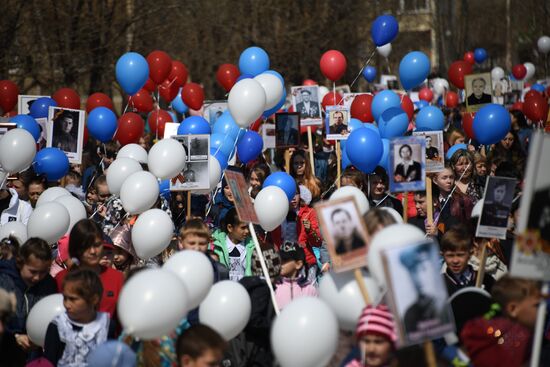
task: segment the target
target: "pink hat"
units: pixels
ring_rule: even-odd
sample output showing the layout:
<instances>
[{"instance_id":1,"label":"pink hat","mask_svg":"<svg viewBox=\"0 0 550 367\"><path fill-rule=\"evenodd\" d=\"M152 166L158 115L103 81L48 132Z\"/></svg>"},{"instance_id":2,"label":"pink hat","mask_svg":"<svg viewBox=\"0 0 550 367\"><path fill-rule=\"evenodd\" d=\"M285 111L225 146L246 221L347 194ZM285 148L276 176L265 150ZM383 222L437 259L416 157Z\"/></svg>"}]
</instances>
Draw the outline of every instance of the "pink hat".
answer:
<instances>
[{"instance_id":1,"label":"pink hat","mask_svg":"<svg viewBox=\"0 0 550 367\"><path fill-rule=\"evenodd\" d=\"M367 334L373 333L388 338L394 345L397 339L393 317L386 305L381 304L375 307L371 305L366 306L359 319L356 330L356 336L358 339Z\"/></svg>"}]
</instances>

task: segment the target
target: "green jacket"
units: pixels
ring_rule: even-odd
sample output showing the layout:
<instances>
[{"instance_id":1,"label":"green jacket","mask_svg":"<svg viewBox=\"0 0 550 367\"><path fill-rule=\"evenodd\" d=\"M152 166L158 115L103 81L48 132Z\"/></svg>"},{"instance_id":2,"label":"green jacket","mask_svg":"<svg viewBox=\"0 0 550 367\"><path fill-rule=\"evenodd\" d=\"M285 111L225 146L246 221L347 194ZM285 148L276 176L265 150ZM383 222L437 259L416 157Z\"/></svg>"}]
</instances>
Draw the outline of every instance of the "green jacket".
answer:
<instances>
[{"instance_id":1,"label":"green jacket","mask_svg":"<svg viewBox=\"0 0 550 367\"><path fill-rule=\"evenodd\" d=\"M215 230L212 235L214 246L214 253L219 257L219 261L229 269L229 255L228 250L226 244L227 234L220 230ZM245 240L246 258L245 276L252 276L251 259L252 255L255 249L254 243L250 237Z\"/></svg>"}]
</instances>

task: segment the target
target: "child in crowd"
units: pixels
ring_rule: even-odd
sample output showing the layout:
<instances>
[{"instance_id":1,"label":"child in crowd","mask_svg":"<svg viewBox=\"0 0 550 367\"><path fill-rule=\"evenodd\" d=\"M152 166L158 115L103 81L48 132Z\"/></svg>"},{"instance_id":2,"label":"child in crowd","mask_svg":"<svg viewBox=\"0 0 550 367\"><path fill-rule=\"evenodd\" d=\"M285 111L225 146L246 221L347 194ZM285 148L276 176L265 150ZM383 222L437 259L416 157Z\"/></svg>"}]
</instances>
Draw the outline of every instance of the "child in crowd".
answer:
<instances>
[{"instance_id":1,"label":"child in crowd","mask_svg":"<svg viewBox=\"0 0 550 367\"><path fill-rule=\"evenodd\" d=\"M265 180L271 173L270 169L268 165L264 163L258 163L253 166L250 172L248 178L249 188L249 192L252 199L254 199L259 192L262 188Z\"/></svg>"},{"instance_id":2,"label":"child in crowd","mask_svg":"<svg viewBox=\"0 0 550 367\"><path fill-rule=\"evenodd\" d=\"M85 196L81 182L81 175L77 172L71 169L65 177L65 188L74 195L80 200L84 200Z\"/></svg>"},{"instance_id":3,"label":"child in crowd","mask_svg":"<svg viewBox=\"0 0 550 367\"><path fill-rule=\"evenodd\" d=\"M182 367L221 366L224 352L227 348L227 344L223 338L215 331L206 325L199 324L191 327L185 331L178 337L176 349L178 365Z\"/></svg>"},{"instance_id":4,"label":"child in crowd","mask_svg":"<svg viewBox=\"0 0 550 367\"><path fill-rule=\"evenodd\" d=\"M313 285L307 280L308 268L304 249L296 243L287 242L281 246L279 253L281 258L281 277L278 281L275 293L276 300L279 308L282 309L294 299L299 297L308 296L317 296L317 291Z\"/></svg>"},{"instance_id":5,"label":"child in crowd","mask_svg":"<svg viewBox=\"0 0 550 367\"><path fill-rule=\"evenodd\" d=\"M470 286L475 286L478 273L468 262L473 254L473 242L471 234L467 227L461 225L455 226L448 230L442 237L440 245L441 254L445 262L442 268L442 272L447 286L448 294L451 295L462 288ZM483 287L490 292L494 282L494 278L487 274L484 274L483 283Z\"/></svg>"},{"instance_id":6,"label":"child in crowd","mask_svg":"<svg viewBox=\"0 0 550 367\"><path fill-rule=\"evenodd\" d=\"M78 269L69 273L63 280L62 291L64 299L63 303L66 311L56 316L49 325L46 334L44 349L45 357L53 364L60 367L69 366L86 366L87 355L100 344L106 341L108 336L112 336L114 329L111 325L109 315L103 312L98 312L103 290L100 278L94 271L86 269Z\"/></svg>"},{"instance_id":7,"label":"child in crowd","mask_svg":"<svg viewBox=\"0 0 550 367\"><path fill-rule=\"evenodd\" d=\"M136 263L137 257L132 244L131 235L131 229L128 223L116 228L111 234L111 238L114 246L113 267L122 272L126 276L131 267Z\"/></svg>"}]
</instances>

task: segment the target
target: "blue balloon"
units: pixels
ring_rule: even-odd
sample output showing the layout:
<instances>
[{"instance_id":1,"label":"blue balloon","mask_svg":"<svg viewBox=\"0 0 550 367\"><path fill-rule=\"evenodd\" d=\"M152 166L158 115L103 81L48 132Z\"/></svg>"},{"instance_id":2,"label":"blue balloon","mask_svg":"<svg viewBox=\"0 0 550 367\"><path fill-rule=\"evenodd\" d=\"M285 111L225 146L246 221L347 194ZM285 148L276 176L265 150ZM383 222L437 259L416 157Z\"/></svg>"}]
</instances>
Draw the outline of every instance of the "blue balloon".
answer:
<instances>
[{"instance_id":1,"label":"blue balloon","mask_svg":"<svg viewBox=\"0 0 550 367\"><path fill-rule=\"evenodd\" d=\"M409 90L421 84L427 77L430 71L430 62L427 56L423 52L417 51L413 51L405 55L401 61L399 67L399 74L401 83L405 90Z\"/></svg>"},{"instance_id":2,"label":"blue balloon","mask_svg":"<svg viewBox=\"0 0 550 367\"><path fill-rule=\"evenodd\" d=\"M159 181L159 188L160 196L167 200L169 200L171 196L170 191L170 179L164 179L166 180Z\"/></svg>"},{"instance_id":3,"label":"blue balloon","mask_svg":"<svg viewBox=\"0 0 550 367\"><path fill-rule=\"evenodd\" d=\"M216 121L213 126L212 130L212 134L218 134L230 136L229 137L234 140L237 139L240 131L240 127L236 124L229 111L230 110L225 110L219 118Z\"/></svg>"},{"instance_id":4,"label":"blue balloon","mask_svg":"<svg viewBox=\"0 0 550 367\"><path fill-rule=\"evenodd\" d=\"M37 118L47 118L49 111L49 107L56 107L58 102L49 97L40 97L33 102L30 108L29 113L32 117Z\"/></svg>"},{"instance_id":5,"label":"blue balloon","mask_svg":"<svg viewBox=\"0 0 550 367\"><path fill-rule=\"evenodd\" d=\"M210 148L210 155L217 159L217 160L219 163L222 171L226 169L228 165L228 157L222 153L222 152L215 148Z\"/></svg>"},{"instance_id":6,"label":"blue balloon","mask_svg":"<svg viewBox=\"0 0 550 367\"><path fill-rule=\"evenodd\" d=\"M485 145L495 144L502 140L510 130L511 126L511 120L510 115L507 110L503 106L496 104L488 104L481 108L475 115L473 125L474 134L478 142Z\"/></svg>"},{"instance_id":7,"label":"blue balloon","mask_svg":"<svg viewBox=\"0 0 550 367\"><path fill-rule=\"evenodd\" d=\"M246 131L242 139L238 142L237 147L237 153L239 158L241 162L245 163L245 164L257 158L262 151L263 147L263 140L261 136L257 132L253 131Z\"/></svg>"},{"instance_id":8,"label":"blue balloon","mask_svg":"<svg viewBox=\"0 0 550 367\"><path fill-rule=\"evenodd\" d=\"M376 124L372 123L363 123L363 127L371 130L375 132L380 136L380 132L379 129Z\"/></svg>"},{"instance_id":9,"label":"blue balloon","mask_svg":"<svg viewBox=\"0 0 550 367\"><path fill-rule=\"evenodd\" d=\"M184 103L181 97L181 93L182 89L181 87L180 89L177 96L172 100L171 105L174 110L181 114L185 114L188 110L188 106Z\"/></svg>"},{"instance_id":10,"label":"blue balloon","mask_svg":"<svg viewBox=\"0 0 550 367\"><path fill-rule=\"evenodd\" d=\"M61 150L58 148L51 147L47 148L44 148L36 153L33 164L36 173L40 175L44 173L49 181L55 181L60 179L68 173L69 169L69 161L67 155Z\"/></svg>"},{"instance_id":11,"label":"blue balloon","mask_svg":"<svg viewBox=\"0 0 550 367\"><path fill-rule=\"evenodd\" d=\"M430 105L429 104L427 101L423 100L418 100L420 101L414 102L416 109L420 110L425 107Z\"/></svg>"},{"instance_id":12,"label":"blue balloon","mask_svg":"<svg viewBox=\"0 0 550 367\"><path fill-rule=\"evenodd\" d=\"M387 109L391 107L400 107L401 103L400 97L397 94L390 90L384 90L375 95L372 102L371 107L372 112L375 119L377 121L381 114Z\"/></svg>"},{"instance_id":13,"label":"blue balloon","mask_svg":"<svg viewBox=\"0 0 550 367\"><path fill-rule=\"evenodd\" d=\"M389 172L389 161L390 141L387 139L382 139L383 149L383 153L378 165L382 167L388 172Z\"/></svg>"},{"instance_id":14,"label":"blue balloon","mask_svg":"<svg viewBox=\"0 0 550 367\"><path fill-rule=\"evenodd\" d=\"M487 53L485 49L483 48L476 48L474 51L474 58L476 62L476 63L480 64L484 62L487 58Z\"/></svg>"},{"instance_id":15,"label":"blue balloon","mask_svg":"<svg viewBox=\"0 0 550 367\"><path fill-rule=\"evenodd\" d=\"M90 134L96 139L104 143L112 140L117 128L117 118L113 111L105 107L98 107L93 109L88 116L87 127Z\"/></svg>"},{"instance_id":16,"label":"blue balloon","mask_svg":"<svg viewBox=\"0 0 550 367\"><path fill-rule=\"evenodd\" d=\"M363 128L363 124L360 120L353 118L351 118L348 124L348 129L350 132L354 130L359 128Z\"/></svg>"},{"instance_id":17,"label":"blue balloon","mask_svg":"<svg viewBox=\"0 0 550 367\"><path fill-rule=\"evenodd\" d=\"M296 182L292 176L285 172L274 172L268 176L264 182L263 187L276 186L280 188L284 191L287 196L288 200L291 201L296 193Z\"/></svg>"},{"instance_id":18,"label":"blue balloon","mask_svg":"<svg viewBox=\"0 0 550 367\"><path fill-rule=\"evenodd\" d=\"M270 64L269 57L265 50L259 47L254 46L246 49L242 52L239 58L239 69L241 74L249 74L253 76L256 76L264 72L269 69Z\"/></svg>"},{"instance_id":19,"label":"blue balloon","mask_svg":"<svg viewBox=\"0 0 550 367\"><path fill-rule=\"evenodd\" d=\"M203 117L197 116L191 116L182 121L178 128L177 133L178 135L199 134L211 134L211 129L209 124Z\"/></svg>"},{"instance_id":20,"label":"blue balloon","mask_svg":"<svg viewBox=\"0 0 550 367\"><path fill-rule=\"evenodd\" d=\"M341 147L341 161L342 169L344 169L351 165L353 165L352 164L347 155L347 151L346 151L345 147ZM342 140L343 143L346 140Z\"/></svg>"},{"instance_id":21,"label":"blue balloon","mask_svg":"<svg viewBox=\"0 0 550 367\"><path fill-rule=\"evenodd\" d=\"M285 104L287 95L286 89L283 89L283 94L281 99L276 106L275 105L272 109L264 111L262 115L263 115L264 118L267 118L276 113Z\"/></svg>"},{"instance_id":22,"label":"blue balloon","mask_svg":"<svg viewBox=\"0 0 550 367\"><path fill-rule=\"evenodd\" d=\"M134 95L136 93L144 86L148 79L149 75L149 67L146 59L138 53L132 52L128 52L120 57L117 62L115 72L117 81L125 92L130 95Z\"/></svg>"},{"instance_id":23,"label":"blue balloon","mask_svg":"<svg viewBox=\"0 0 550 367\"><path fill-rule=\"evenodd\" d=\"M446 159L449 160L450 160L455 153L459 150L467 150L467 145L463 143L459 143L461 144L456 144L450 147L447 152L446 155Z\"/></svg>"},{"instance_id":24,"label":"blue balloon","mask_svg":"<svg viewBox=\"0 0 550 367\"><path fill-rule=\"evenodd\" d=\"M106 366L115 367L132 367L136 366L136 354L129 346L119 341L114 340L110 340L99 345L88 354L87 363L89 367L102 367Z\"/></svg>"},{"instance_id":25,"label":"blue balloon","mask_svg":"<svg viewBox=\"0 0 550 367\"><path fill-rule=\"evenodd\" d=\"M34 137L35 141L39 140L41 133L41 129L37 122L32 116L23 114L19 114L10 118L9 121L10 122L16 123L18 128L21 128L27 130Z\"/></svg>"},{"instance_id":26,"label":"blue balloon","mask_svg":"<svg viewBox=\"0 0 550 367\"><path fill-rule=\"evenodd\" d=\"M372 66L368 66L366 67L365 67L362 74L365 80L371 83L375 80L377 72L376 73L376 68L375 68Z\"/></svg>"},{"instance_id":27,"label":"blue balloon","mask_svg":"<svg viewBox=\"0 0 550 367\"><path fill-rule=\"evenodd\" d=\"M399 26L396 18L391 15L384 15L378 16L371 26L371 36L374 42L377 47L382 46L393 41L397 35L399 30Z\"/></svg>"},{"instance_id":28,"label":"blue balloon","mask_svg":"<svg viewBox=\"0 0 550 367\"><path fill-rule=\"evenodd\" d=\"M436 131L444 129L444 116L442 112L439 108L432 106L428 106L421 109L417 115L416 120L416 131Z\"/></svg>"},{"instance_id":29,"label":"blue balloon","mask_svg":"<svg viewBox=\"0 0 550 367\"><path fill-rule=\"evenodd\" d=\"M173 111L167 111L170 116L171 116L172 120L172 122L176 123L180 122L179 121L175 112Z\"/></svg>"},{"instance_id":30,"label":"blue balloon","mask_svg":"<svg viewBox=\"0 0 550 367\"><path fill-rule=\"evenodd\" d=\"M366 173L371 173L377 166L383 154L383 145L380 136L370 129L364 128L366 129L358 129L351 132L346 143L346 152L349 159L352 164L363 172Z\"/></svg>"},{"instance_id":31,"label":"blue balloon","mask_svg":"<svg viewBox=\"0 0 550 367\"><path fill-rule=\"evenodd\" d=\"M254 76L250 74L242 74L237 78L237 82L242 80L244 79L253 78Z\"/></svg>"},{"instance_id":32,"label":"blue balloon","mask_svg":"<svg viewBox=\"0 0 550 367\"><path fill-rule=\"evenodd\" d=\"M532 90L535 90L541 93L544 93L545 89L546 88L542 85L538 83L534 84L531 87Z\"/></svg>"},{"instance_id":33,"label":"blue balloon","mask_svg":"<svg viewBox=\"0 0 550 367\"><path fill-rule=\"evenodd\" d=\"M378 124L379 131L382 138L390 139L396 137L402 136L407 130L409 123L408 114L399 107L391 107L383 112L379 119Z\"/></svg>"},{"instance_id":34,"label":"blue balloon","mask_svg":"<svg viewBox=\"0 0 550 367\"><path fill-rule=\"evenodd\" d=\"M211 148L215 148L217 150L221 151L225 156L230 157L234 149L235 144L235 140L226 135L218 134L212 134L210 139L210 144Z\"/></svg>"}]
</instances>

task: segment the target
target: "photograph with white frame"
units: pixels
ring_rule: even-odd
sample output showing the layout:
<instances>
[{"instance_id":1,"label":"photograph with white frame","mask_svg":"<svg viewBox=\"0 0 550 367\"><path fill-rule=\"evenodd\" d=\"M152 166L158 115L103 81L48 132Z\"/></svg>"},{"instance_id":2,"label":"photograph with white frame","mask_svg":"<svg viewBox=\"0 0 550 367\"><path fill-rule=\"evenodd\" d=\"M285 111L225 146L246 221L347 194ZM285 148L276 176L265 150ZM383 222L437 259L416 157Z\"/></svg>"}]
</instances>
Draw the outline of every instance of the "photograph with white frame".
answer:
<instances>
[{"instance_id":1,"label":"photograph with white frame","mask_svg":"<svg viewBox=\"0 0 550 367\"><path fill-rule=\"evenodd\" d=\"M228 108L228 102L225 100L208 100L204 102L203 117L208 121L211 127L213 127L217 120Z\"/></svg>"},{"instance_id":2,"label":"photograph with white frame","mask_svg":"<svg viewBox=\"0 0 550 367\"><path fill-rule=\"evenodd\" d=\"M426 173L431 173L443 171L445 166L444 157L444 148L443 131L415 131L412 136L424 137L426 142L425 150L426 162Z\"/></svg>"},{"instance_id":3,"label":"photograph with white frame","mask_svg":"<svg viewBox=\"0 0 550 367\"><path fill-rule=\"evenodd\" d=\"M476 237L493 238L506 239L506 234L508 226L508 221L514 197L517 180L512 178L493 176L488 176L483 197L483 203L482 212L478 219L476 233Z\"/></svg>"},{"instance_id":4,"label":"photograph with white frame","mask_svg":"<svg viewBox=\"0 0 550 367\"><path fill-rule=\"evenodd\" d=\"M492 86L491 73L481 73L479 74L472 74L464 76L466 110L469 112L476 112L485 105L492 103L493 99L492 95L493 91Z\"/></svg>"},{"instance_id":5,"label":"photograph with white frame","mask_svg":"<svg viewBox=\"0 0 550 367\"><path fill-rule=\"evenodd\" d=\"M85 110L70 109L50 106L49 111L47 125L47 137L46 146L58 148L65 152L71 164L80 164L82 160L83 142L85 122Z\"/></svg>"},{"instance_id":6,"label":"photograph with white frame","mask_svg":"<svg viewBox=\"0 0 550 367\"><path fill-rule=\"evenodd\" d=\"M35 100L43 97L47 97L49 98L51 96L33 95L19 95L18 98L18 114L29 114L30 112L30 107Z\"/></svg>"},{"instance_id":7,"label":"photograph with white frame","mask_svg":"<svg viewBox=\"0 0 550 367\"><path fill-rule=\"evenodd\" d=\"M316 85L312 86L297 86L291 87L291 91L292 105L295 112L299 113L302 126L317 126L322 125L322 116L321 101L319 97L319 86Z\"/></svg>"},{"instance_id":8,"label":"photograph with white frame","mask_svg":"<svg viewBox=\"0 0 550 367\"><path fill-rule=\"evenodd\" d=\"M326 135L326 140L344 140L348 138L350 132L348 126L350 119L350 113L349 109L341 105L335 106L327 106L326 111L326 115L325 119L326 123L325 127Z\"/></svg>"},{"instance_id":9,"label":"photograph with white frame","mask_svg":"<svg viewBox=\"0 0 550 367\"><path fill-rule=\"evenodd\" d=\"M183 171L175 177L170 180L170 191L210 190L209 179L209 162L210 136L206 134L200 134L198 135L179 135L172 137L182 144L186 152L186 163Z\"/></svg>"},{"instance_id":10,"label":"photograph with white frame","mask_svg":"<svg viewBox=\"0 0 550 367\"><path fill-rule=\"evenodd\" d=\"M390 141L390 172L388 173L390 184L390 192L402 192L421 191L425 190L425 180L426 174L425 169L426 163L425 146L426 142L424 137L409 136L411 137L401 137L395 138Z\"/></svg>"}]
</instances>

